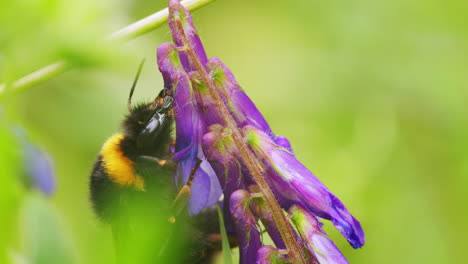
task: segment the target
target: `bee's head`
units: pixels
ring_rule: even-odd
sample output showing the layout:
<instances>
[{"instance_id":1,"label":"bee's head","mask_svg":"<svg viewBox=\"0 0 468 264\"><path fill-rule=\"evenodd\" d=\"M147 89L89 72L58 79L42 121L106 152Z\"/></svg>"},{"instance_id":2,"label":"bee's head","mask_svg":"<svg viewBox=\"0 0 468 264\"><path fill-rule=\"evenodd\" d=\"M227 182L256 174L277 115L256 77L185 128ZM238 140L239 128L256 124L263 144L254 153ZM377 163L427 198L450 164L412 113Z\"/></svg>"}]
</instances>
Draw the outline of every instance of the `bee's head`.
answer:
<instances>
[{"instance_id":1,"label":"bee's head","mask_svg":"<svg viewBox=\"0 0 468 264\"><path fill-rule=\"evenodd\" d=\"M173 100L170 90L164 88L152 102L140 104L132 107L131 100L143 63L142 61L139 68L131 89L128 101L128 105L129 113L123 121L123 127L125 131L125 135L136 143L136 147L140 149L151 146L159 140L159 136L163 131L167 131L172 126L172 112L171 112Z\"/></svg>"},{"instance_id":2,"label":"bee's head","mask_svg":"<svg viewBox=\"0 0 468 264\"><path fill-rule=\"evenodd\" d=\"M129 113L123 122L123 128L124 126L126 136L135 141L137 148L143 148L151 145L158 141L161 132L171 128L172 122L172 113L171 111L173 100L171 96L166 94L168 90L164 89L160 94L153 102L141 104L131 108Z\"/></svg>"}]
</instances>

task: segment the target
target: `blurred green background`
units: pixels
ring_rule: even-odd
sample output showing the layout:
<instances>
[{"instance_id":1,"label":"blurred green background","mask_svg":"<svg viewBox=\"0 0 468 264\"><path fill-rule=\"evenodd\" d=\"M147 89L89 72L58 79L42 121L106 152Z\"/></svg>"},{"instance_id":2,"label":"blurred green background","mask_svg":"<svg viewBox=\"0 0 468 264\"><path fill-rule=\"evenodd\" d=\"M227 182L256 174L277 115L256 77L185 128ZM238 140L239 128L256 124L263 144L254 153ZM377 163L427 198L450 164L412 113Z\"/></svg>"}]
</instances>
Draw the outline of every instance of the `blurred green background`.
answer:
<instances>
[{"instance_id":1,"label":"blurred green background","mask_svg":"<svg viewBox=\"0 0 468 264\"><path fill-rule=\"evenodd\" d=\"M326 228L351 263L466 263L464 252L468 242L468 2L463 0L326 1L306 0L286 1L218 0L192 14L209 55L221 58L232 70L241 84L266 117L276 133L289 138L299 159L317 175L346 205L361 222L367 235L367 245L356 251L327 223ZM119 129L119 122L126 112L126 98L139 61L143 58L148 59L134 97L135 101L153 98L163 86L155 61L155 49L160 43L172 41L167 26L122 44L105 44L96 41L109 33L165 7L168 1L144 0L67 1L63 0L2 0L0 4L0 82L11 81L58 59L65 59L73 65L73 69L47 82L21 93L2 97L0 113L0 237L1 263L13 255L18 263L73 263L68 258L78 263L114 263L110 230L98 222L88 201L88 177L95 158L104 140ZM20 152L11 132L11 126L22 126L27 132L31 141L40 146L52 156L57 176L56 193L48 199L23 189L15 177L21 172ZM38 244L55 254L64 253L60 258L45 261L37 256Z\"/></svg>"}]
</instances>

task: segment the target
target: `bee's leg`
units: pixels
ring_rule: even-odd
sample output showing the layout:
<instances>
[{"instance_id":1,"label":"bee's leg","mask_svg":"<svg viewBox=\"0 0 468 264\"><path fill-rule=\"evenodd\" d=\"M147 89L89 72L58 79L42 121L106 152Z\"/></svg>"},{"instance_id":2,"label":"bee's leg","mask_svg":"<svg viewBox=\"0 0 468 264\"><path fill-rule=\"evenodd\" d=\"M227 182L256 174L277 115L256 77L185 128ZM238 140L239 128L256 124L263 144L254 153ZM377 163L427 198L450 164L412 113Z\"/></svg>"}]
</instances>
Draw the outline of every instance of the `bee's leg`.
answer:
<instances>
[{"instance_id":1,"label":"bee's leg","mask_svg":"<svg viewBox=\"0 0 468 264\"><path fill-rule=\"evenodd\" d=\"M183 208L185 208L185 207L189 200L191 195L191 186L197 170L199 168L202 161L201 159L198 159L197 162L193 168L192 167L191 173L185 185L181 188L171 206L172 212L173 210L173 215L169 219L170 222L173 223L176 221L175 216L179 215Z\"/></svg>"},{"instance_id":2,"label":"bee's leg","mask_svg":"<svg viewBox=\"0 0 468 264\"><path fill-rule=\"evenodd\" d=\"M138 159L147 161L155 163L162 167L162 166L166 166L174 163L164 159L160 159L156 157L152 156L142 155L137 157L139 158Z\"/></svg>"},{"instance_id":3,"label":"bee's leg","mask_svg":"<svg viewBox=\"0 0 468 264\"><path fill-rule=\"evenodd\" d=\"M170 169L175 171L176 169L176 163L171 159L168 159L163 161L166 161L163 166Z\"/></svg>"}]
</instances>

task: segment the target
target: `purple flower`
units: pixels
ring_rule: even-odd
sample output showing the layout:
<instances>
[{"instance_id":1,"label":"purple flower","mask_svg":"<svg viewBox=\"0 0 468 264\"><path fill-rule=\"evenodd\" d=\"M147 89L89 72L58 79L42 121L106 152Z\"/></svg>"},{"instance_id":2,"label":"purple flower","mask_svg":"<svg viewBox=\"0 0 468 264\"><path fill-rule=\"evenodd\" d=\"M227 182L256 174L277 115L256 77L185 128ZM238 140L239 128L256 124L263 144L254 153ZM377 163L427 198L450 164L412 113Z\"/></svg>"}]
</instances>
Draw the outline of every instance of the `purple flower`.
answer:
<instances>
[{"instance_id":1,"label":"purple flower","mask_svg":"<svg viewBox=\"0 0 468 264\"><path fill-rule=\"evenodd\" d=\"M55 189L55 176L51 159L48 155L35 146L31 144L25 144L24 147L25 154L24 158L24 162L27 170L27 174L32 178L33 185L47 195L52 195Z\"/></svg>"},{"instance_id":2,"label":"purple flower","mask_svg":"<svg viewBox=\"0 0 468 264\"><path fill-rule=\"evenodd\" d=\"M263 246L258 250L257 255L257 264L286 264L291 262L283 255L279 252L279 250L271 246Z\"/></svg>"},{"instance_id":3,"label":"purple flower","mask_svg":"<svg viewBox=\"0 0 468 264\"><path fill-rule=\"evenodd\" d=\"M192 46L197 56L204 66L207 62L207 57L204 49L195 27L190 13L176 0L171 0L169 3L169 17L168 22L172 33L173 39L177 47L184 47L182 37L176 27L175 19L180 19L181 25L185 34ZM187 73L197 69L190 60L185 50L180 50L180 61L182 64L184 69Z\"/></svg>"},{"instance_id":4,"label":"purple flower","mask_svg":"<svg viewBox=\"0 0 468 264\"><path fill-rule=\"evenodd\" d=\"M251 148L264 163L270 166L267 172L269 179L279 192L282 197L292 201L297 204L303 204L309 210L318 216L332 221L335 226L350 243L355 248L361 247L364 243L364 234L359 222L352 216L338 198L331 193L311 172L296 159L292 153L273 142L269 136L263 132L251 126L244 127L246 140Z\"/></svg>"},{"instance_id":5,"label":"purple flower","mask_svg":"<svg viewBox=\"0 0 468 264\"><path fill-rule=\"evenodd\" d=\"M23 153L23 162L25 170L26 177L26 184L31 185L41 191L48 196L52 195L55 189L56 182L55 181L55 175L51 159L48 154L43 151L38 147L30 142L27 138L24 130L20 128L15 129L16 134L19 138L21 145Z\"/></svg>"},{"instance_id":6,"label":"purple flower","mask_svg":"<svg viewBox=\"0 0 468 264\"><path fill-rule=\"evenodd\" d=\"M177 163L176 181L179 185L183 184L187 181L191 171L198 159L202 160L200 167L196 172L191 188L192 190L192 195L189 202L190 213L196 214L204 208L214 205L218 200L221 194L221 189L216 175L201 150L200 145L202 134L203 120L199 112L199 108L195 102L188 77L179 61L178 54L175 45L167 43L159 46L157 50L157 59L159 67L164 79L166 88L172 90L174 94L174 110L176 126L176 142L174 159Z\"/></svg>"},{"instance_id":7,"label":"purple flower","mask_svg":"<svg viewBox=\"0 0 468 264\"><path fill-rule=\"evenodd\" d=\"M279 232L273 217L270 211L266 202L261 195L254 195L260 193L258 186L252 185L249 188L249 190L253 195L251 207L256 216L259 218L265 227L269 235L275 244L276 247L284 249L286 247L282 238Z\"/></svg>"},{"instance_id":8,"label":"purple flower","mask_svg":"<svg viewBox=\"0 0 468 264\"><path fill-rule=\"evenodd\" d=\"M177 176L182 182L186 181L197 159L203 159L202 167L196 172L190 204L191 213L196 213L205 207L213 205L220 196L221 190L224 195L223 207L227 230L235 230L240 243L241 263L277 263L300 260L303 264L306 258L312 263L348 263L321 229L315 216L330 220L355 249L364 245L364 233L359 223L348 211L338 198L331 193L311 172L296 159L288 139L274 134L261 113L238 83L229 68L216 57L208 58L193 23L190 13L177 0L171 0L169 4L169 23L175 44L162 44L158 49L158 65L164 79L166 88L173 92L176 127L176 142L174 159L178 165ZM262 222L277 248L262 247L258 226L258 221ZM297 233L283 216L290 207ZM321 256L314 248L323 249L328 258ZM290 255L280 254L284 250Z\"/></svg>"},{"instance_id":9,"label":"purple flower","mask_svg":"<svg viewBox=\"0 0 468 264\"><path fill-rule=\"evenodd\" d=\"M291 219L295 225L301 237L305 241L310 253L316 257L320 264L347 264L349 263L335 245L328 237L321 227L322 224L317 221L316 217L309 212L305 207L298 205L294 205L289 210Z\"/></svg>"},{"instance_id":10,"label":"purple flower","mask_svg":"<svg viewBox=\"0 0 468 264\"><path fill-rule=\"evenodd\" d=\"M209 132L204 135L202 142L203 150L207 157L217 176L225 197L230 197L233 192L240 189L246 189L246 184L247 180L243 179L242 166L241 162L238 158L238 152L233 142L230 131L224 128L220 125L214 125L209 128ZM226 229L231 232L234 228L234 226L230 210L224 210L224 217L226 225ZM224 199L223 204L223 208L230 208L230 199Z\"/></svg>"},{"instance_id":11,"label":"purple flower","mask_svg":"<svg viewBox=\"0 0 468 264\"><path fill-rule=\"evenodd\" d=\"M240 256L240 264L247 264L254 263L257 258L257 251L262 245L260 238L260 236L255 217L250 209L250 194L245 190L237 190L230 196L230 210L235 223L237 237L239 242Z\"/></svg>"},{"instance_id":12,"label":"purple flower","mask_svg":"<svg viewBox=\"0 0 468 264\"><path fill-rule=\"evenodd\" d=\"M220 59L214 57L209 60L207 67L211 77L222 94L226 104L239 127L242 127L246 125L251 125L271 135L272 133L268 124L254 104L242 89L235 79L235 77L226 65L222 63Z\"/></svg>"}]
</instances>

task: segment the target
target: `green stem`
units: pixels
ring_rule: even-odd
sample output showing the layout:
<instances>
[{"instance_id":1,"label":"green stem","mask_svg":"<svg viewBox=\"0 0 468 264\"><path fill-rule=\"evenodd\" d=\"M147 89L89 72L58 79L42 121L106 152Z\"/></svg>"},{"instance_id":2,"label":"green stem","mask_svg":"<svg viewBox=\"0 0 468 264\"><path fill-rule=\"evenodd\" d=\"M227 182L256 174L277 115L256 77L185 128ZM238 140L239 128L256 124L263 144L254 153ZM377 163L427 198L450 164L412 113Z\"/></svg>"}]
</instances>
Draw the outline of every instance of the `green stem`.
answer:
<instances>
[{"instance_id":1,"label":"green stem","mask_svg":"<svg viewBox=\"0 0 468 264\"><path fill-rule=\"evenodd\" d=\"M57 61L25 76L15 81L10 85L4 84L0 84L0 98L7 90L11 90L15 92L20 92L26 89L39 84L48 80L66 71L70 66L64 61Z\"/></svg>"},{"instance_id":2,"label":"green stem","mask_svg":"<svg viewBox=\"0 0 468 264\"><path fill-rule=\"evenodd\" d=\"M34 86L42 83L66 71L71 66L65 61L61 60L55 62L12 82L11 84L0 84L0 97L4 95L7 90L10 90L16 92L20 92ZM118 41L123 41L133 39L139 36L147 33L163 25L167 22L169 12L168 11L168 7L153 14L114 32L105 38L105 40ZM185 0L180 3L185 6L188 10L192 11L202 7L216 0Z\"/></svg>"},{"instance_id":3,"label":"green stem","mask_svg":"<svg viewBox=\"0 0 468 264\"><path fill-rule=\"evenodd\" d=\"M166 8L149 16L140 20L121 29L113 33L107 37L107 39L114 40L125 40L132 39L136 37L149 32L159 27L167 22L168 17L169 13L168 8ZM215 0L185 0L180 3L187 9L191 11L197 9L210 3Z\"/></svg>"},{"instance_id":4,"label":"green stem","mask_svg":"<svg viewBox=\"0 0 468 264\"><path fill-rule=\"evenodd\" d=\"M219 205L218 203L216 206L219 220L220 230L222 237L222 252L223 256L224 264L231 264L233 263L231 253L231 246L230 248L227 232L225 228L224 219L223 214Z\"/></svg>"},{"instance_id":5,"label":"green stem","mask_svg":"<svg viewBox=\"0 0 468 264\"><path fill-rule=\"evenodd\" d=\"M264 169L258 162L253 154L246 144L242 133L238 127L236 122L230 113L213 81L199 59L191 44L188 40L181 22L180 17L175 17L175 23L176 29L181 37L185 50L196 70L200 75L202 82L206 84L210 95L225 124L232 132L232 138L240 154L241 159L254 179L263 195L275 221L275 223L287 248L292 263L297 264L306 264L308 263L303 253L302 248L296 239L294 232L292 227L286 218L282 210L271 189L263 176ZM314 263L315 259L311 262Z\"/></svg>"}]
</instances>

